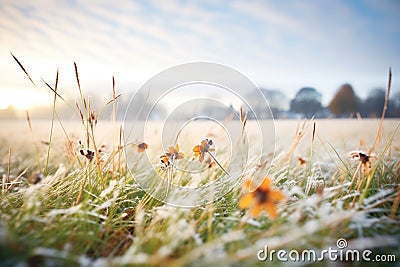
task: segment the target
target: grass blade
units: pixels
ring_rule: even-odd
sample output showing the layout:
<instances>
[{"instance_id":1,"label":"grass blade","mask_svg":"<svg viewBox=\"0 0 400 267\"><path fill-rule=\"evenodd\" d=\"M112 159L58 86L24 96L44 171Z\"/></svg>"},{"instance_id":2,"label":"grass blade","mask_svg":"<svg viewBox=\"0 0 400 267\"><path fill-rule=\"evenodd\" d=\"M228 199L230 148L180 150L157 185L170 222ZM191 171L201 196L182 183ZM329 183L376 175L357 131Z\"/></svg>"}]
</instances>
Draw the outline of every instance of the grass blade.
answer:
<instances>
[{"instance_id":1,"label":"grass blade","mask_svg":"<svg viewBox=\"0 0 400 267\"><path fill-rule=\"evenodd\" d=\"M20 61L14 56L12 52L10 52L11 55L23 71L29 79L34 86L37 87L36 85L26 70Z\"/></svg>"},{"instance_id":2,"label":"grass blade","mask_svg":"<svg viewBox=\"0 0 400 267\"><path fill-rule=\"evenodd\" d=\"M54 89L42 78L41 78L42 80L51 91L63 101L66 102L66 100L58 93L56 89ZM58 83L58 69L57 71L57 75L56 80L57 78L56 82L56 86Z\"/></svg>"}]
</instances>

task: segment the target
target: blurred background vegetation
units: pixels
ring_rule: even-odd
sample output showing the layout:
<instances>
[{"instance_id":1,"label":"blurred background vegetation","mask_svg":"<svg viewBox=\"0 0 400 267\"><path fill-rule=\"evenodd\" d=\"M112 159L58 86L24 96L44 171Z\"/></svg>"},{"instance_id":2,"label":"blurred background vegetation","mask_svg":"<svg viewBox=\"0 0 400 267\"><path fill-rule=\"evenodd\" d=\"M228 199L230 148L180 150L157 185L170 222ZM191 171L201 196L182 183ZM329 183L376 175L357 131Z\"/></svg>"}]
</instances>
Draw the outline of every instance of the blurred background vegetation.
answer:
<instances>
[{"instance_id":1,"label":"blurred background vegetation","mask_svg":"<svg viewBox=\"0 0 400 267\"><path fill-rule=\"evenodd\" d=\"M350 118L354 117L369 118L377 118L381 116L385 97L385 89L381 88L375 88L369 91L366 98L362 99L355 92L351 84L346 83L339 87L336 93L326 106L323 105L322 100L323 96L320 91L312 87L304 87L298 90L293 99L289 99L282 90L260 88L260 90L268 102L275 119L310 118L314 116L317 118ZM110 118L112 110L111 106L106 105L108 100L102 98L93 92L91 95L91 102L94 108L100 112L100 119L106 119ZM388 108L386 115L387 118L396 118L400 117L400 92L394 92L389 99ZM230 116L228 108L221 110L221 106L209 106L204 107L200 105L196 108L201 112L218 119L222 119ZM50 119L52 106L37 106L29 109L29 114L31 119ZM26 113L11 106L5 109L0 109L0 119L25 119ZM70 107L61 101L57 105L57 110L58 114L61 119L78 119L77 113L71 111ZM118 107L117 120L124 120L125 112L129 104L130 98L125 95L118 99ZM265 108L265 102L261 99L256 99L259 105L251 108L256 110ZM143 94L144 109L151 110L151 104L146 102L146 98ZM258 97L257 92L249 92L246 98L249 99ZM135 116L127 114L127 119L136 119L136 114ZM160 117L159 114L152 114L155 118ZM268 119L267 116L259 119ZM164 111L161 108L159 112ZM250 116L249 119L255 119Z\"/></svg>"}]
</instances>

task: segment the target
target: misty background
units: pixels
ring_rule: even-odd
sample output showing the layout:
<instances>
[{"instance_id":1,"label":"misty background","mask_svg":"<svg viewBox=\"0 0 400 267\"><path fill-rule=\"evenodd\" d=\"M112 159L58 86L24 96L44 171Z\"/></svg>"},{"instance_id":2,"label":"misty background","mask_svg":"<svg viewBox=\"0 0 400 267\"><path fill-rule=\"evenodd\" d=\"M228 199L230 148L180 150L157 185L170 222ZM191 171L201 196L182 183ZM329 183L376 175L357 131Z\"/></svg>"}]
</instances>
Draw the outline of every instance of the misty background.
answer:
<instances>
[{"instance_id":1,"label":"misty background","mask_svg":"<svg viewBox=\"0 0 400 267\"><path fill-rule=\"evenodd\" d=\"M375 88L369 91L367 97L363 99L357 96L350 84L343 84L336 92L334 96L325 107L322 103L322 94L314 88L310 87L302 87L296 94L294 98L290 99L282 90L260 89L268 103L274 118L279 119L308 118L314 117L319 118L376 118L381 116L385 99L386 90L382 88ZM229 118L236 119L234 112L238 113L239 109L232 106L217 105L210 102L199 102L197 105L195 100L186 118L182 113L180 119L189 119L193 117L192 111L203 114L219 120ZM112 115L112 105L94 94L90 96L91 107L98 113L100 119L110 119ZM122 95L116 99L116 119L121 120L125 118L130 119L147 119L144 117L137 117L137 114L125 114L132 96L124 97ZM58 98L56 105L57 114L63 119L79 119L78 111ZM266 109L265 101L262 99L257 99L258 95L257 92L251 92L244 96L245 99L252 99L256 105L251 107L259 114L265 114L265 116L257 119L270 119L269 114ZM388 107L386 117L400 117L400 92L395 92L389 99ZM52 106L42 106L29 109L29 115L31 119L50 119L52 112ZM18 110L11 106L7 108L0 110L0 119L26 119L26 112ZM150 119L155 119L162 118L168 107L161 106L151 113ZM146 113L150 113L153 103L146 102L146 95L139 94L143 104L139 109L143 109ZM249 119L254 119L250 113Z\"/></svg>"},{"instance_id":2,"label":"misty background","mask_svg":"<svg viewBox=\"0 0 400 267\"><path fill-rule=\"evenodd\" d=\"M83 92L91 97L93 105L101 118L109 118L111 107L104 105L111 99L112 77L116 79L116 91L122 95L118 100L118 118L121 119L131 96L149 79L165 69L188 62L214 62L234 68L245 75L262 89L276 118L315 117L378 117L381 111L383 93L386 89L388 69L392 67L392 92L387 116L399 116L400 64L400 53L398 47L400 40L400 2L395 0L335 1L265 1L261 0L207 1L186 1L178 0L156 1L66 1L21 1L1 0L0 8L0 118L6 119L25 118L27 109L32 118L50 118L53 95L41 79L54 86L57 68L59 72L58 92L73 106L79 101L73 64L77 62ZM58 99L56 109L61 118L78 120L78 114ZM225 111L218 107L195 107L199 110L206 109L210 116L223 117L228 116L229 102ZM11 56L10 51L20 60L37 85L33 86ZM253 97L255 92L247 92L246 97Z\"/></svg>"}]
</instances>

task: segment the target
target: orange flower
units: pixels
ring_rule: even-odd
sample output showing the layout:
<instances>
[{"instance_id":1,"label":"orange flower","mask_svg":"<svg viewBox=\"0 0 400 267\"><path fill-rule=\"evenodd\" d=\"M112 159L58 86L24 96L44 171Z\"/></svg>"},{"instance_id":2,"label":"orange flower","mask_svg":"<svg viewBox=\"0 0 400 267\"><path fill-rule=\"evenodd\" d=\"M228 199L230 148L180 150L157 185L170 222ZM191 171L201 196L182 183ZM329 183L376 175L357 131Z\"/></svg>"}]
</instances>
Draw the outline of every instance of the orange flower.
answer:
<instances>
[{"instance_id":1,"label":"orange flower","mask_svg":"<svg viewBox=\"0 0 400 267\"><path fill-rule=\"evenodd\" d=\"M137 151L139 152L143 152L148 148L148 144L147 144L144 142L140 143L137 145Z\"/></svg>"},{"instance_id":2,"label":"orange flower","mask_svg":"<svg viewBox=\"0 0 400 267\"><path fill-rule=\"evenodd\" d=\"M183 159L184 157L184 153L180 152L179 153L180 147L178 143L177 145L176 143L175 148L173 146L169 146L169 152L165 153L165 156L172 160L176 160Z\"/></svg>"},{"instance_id":3,"label":"orange flower","mask_svg":"<svg viewBox=\"0 0 400 267\"><path fill-rule=\"evenodd\" d=\"M161 169L164 170L170 167L171 164L168 157L165 154L160 156L161 165Z\"/></svg>"},{"instance_id":4,"label":"orange flower","mask_svg":"<svg viewBox=\"0 0 400 267\"><path fill-rule=\"evenodd\" d=\"M184 158L184 153L180 152L179 153L180 148L178 144L176 144L175 147L171 146L169 146L169 152L167 152L164 154L160 156L161 164L161 169L165 170L171 166L171 161L182 159Z\"/></svg>"},{"instance_id":5,"label":"orange flower","mask_svg":"<svg viewBox=\"0 0 400 267\"><path fill-rule=\"evenodd\" d=\"M247 180L245 183L245 188L249 192L242 196L239 202L239 207L243 209L246 208L250 208L250 214L254 217L258 217L264 208L268 213L271 218L275 218L277 216L276 205L277 203L285 198L284 194L280 191L271 188L272 183L271 179L266 177L260 186L252 192L250 192L251 184L251 180Z\"/></svg>"},{"instance_id":6,"label":"orange flower","mask_svg":"<svg viewBox=\"0 0 400 267\"><path fill-rule=\"evenodd\" d=\"M211 151L214 151L215 149L210 147L213 145L213 141L210 139L204 139L206 140L202 140L200 145L196 145L193 149L192 151L194 152L194 157L198 157L199 155L199 161L201 162L204 160L205 154Z\"/></svg>"}]
</instances>

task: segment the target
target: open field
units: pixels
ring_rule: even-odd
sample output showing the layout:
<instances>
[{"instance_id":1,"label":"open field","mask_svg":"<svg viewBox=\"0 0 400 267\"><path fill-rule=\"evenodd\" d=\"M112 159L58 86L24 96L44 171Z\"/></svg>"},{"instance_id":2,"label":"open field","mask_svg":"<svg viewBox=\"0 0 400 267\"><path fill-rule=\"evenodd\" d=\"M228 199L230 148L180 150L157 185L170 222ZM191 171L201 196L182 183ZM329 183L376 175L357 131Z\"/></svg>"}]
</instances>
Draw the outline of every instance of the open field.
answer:
<instances>
[{"instance_id":1,"label":"open field","mask_svg":"<svg viewBox=\"0 0 400 267\"><path fill-rule=\"evenodd\" d=\"M278 266L289 264L275 257L273 262L258 260L257 255L261 249L295 251L313 250L317 253L330 248L338 250L337 239L347 239L347 248L361 251L372 250L371 259L385 254L388 260L380 266L394 266L400 260L400 186L400 143L399 120L385 120L379 131L379 120L355 120L327 120L305 121L282 120L265 122L267 135L260 137L254 120L246 123L248 152L246 173L239 182L252 178L261 183L265 176L271 177L273 189L285 195L283 200L273 204L276 209L276 217L265 211L258 216L251 216L251 209L240 207L239 203L247 191L239 184L221 198L192 208L179 208L164 204L148 195L136 182L134 177L146 177L153 182L157 174L171 180L176 186L206 184L218 179L230 165L235 166L236 162L231 162L238 150L236 143L230 144L229 136L240 136L242 124L238 121L225 122L226 128L199 122L186 129L177 140L188 164L193 162L193 146L208 137L214 140L216 151L214 155L222 166L215 165L204 170L199 177L179 171L178 167L171 167L168 176L159 167L159 157L163 152L161 134L169 129L162 129L162 124L155 122L149 124L143 140L150 146L145 152L139 152L136 145L144 141L133 134L126 145L120 133L121 123L100 121L91 130L74 121L55 122L51 138L49 121L18 121L0 121L0 174L2 178L0 214L0 266L6 266L27 263L31 266L75 265L94 266L257 266L273 265ZM357 260L332 260L326 254L323 261L310 259L304 263L289 259L292 265L318 264L318 266L357 265ZM263 140L266 145L263 165L257 156ZM145 169L147 157L156 167L152 173ZM96 150L90 161L85 149ZM360 266L375 266L363 259ZM127 161L122 147L127 150ZM125 127L124 134L127 139L128 131ZM198 166L206 164L197 162Z\"/></svg>"},{"instance_id":2,"label":"open field","mask_svg":"<svg viewBox=\"0 0 400 267\"><path fill-rule=\"evenodd\" d=\"M365 119L361 120L351 119L325 119L323 120L317 120L316 131L317 139L320 144L314 145L316 150L324 150L321 144L329 142L336 150L340 150L340 153L345 153L359 148L361 139L367 148L373 142L379 127L379 119ZM48 141L50 129L50 122L45 120L31 121L32 133L29 129L28 122L19 120L15 121L8 121L4 120L0 122L1 129L0 138L2 142L2 149L7 150L9 146L19 149L22 146L31 151L35 146L46 146L40 141ZM274 120L276 146L278 151L282 152L290 146L296 134L296 129L304 122L301 120ZM105 121L100 121L95 129L96 138L98 143L110 146L112 143L112 136L115 135L113 139L118 139L118 133L122 123ZM384 129L382 143L384 143L393 133L394 146L399 145L400 132L395 131L400 120L396 119L385 119L383 125ZM84 139L85 133L81 123L76 121L63 121L62 124L69 136L76 139ZM54 137L56 145L61 145L65 140L65 134L58 122L55 122L54 131ZM299 149L308 150L311 142L311 129L305 132L305 136ZM156 137L162 130L162 123L152 122L150 133ZM247 129L250 133L254 133L256 123L249 120ZM194 131L192 139L204 138L202 131ZM217 134L219 129L213 125L208 125L206 133L210 133L215 129ZM236 130L240 130L240 126L235 125L235 121L230 122ZM138 123L138 128L142 127L142 123ZM270 134L265 138L270 138ZM270 128L270 121L268 125Z\"/></svg>"}]
</instances>

